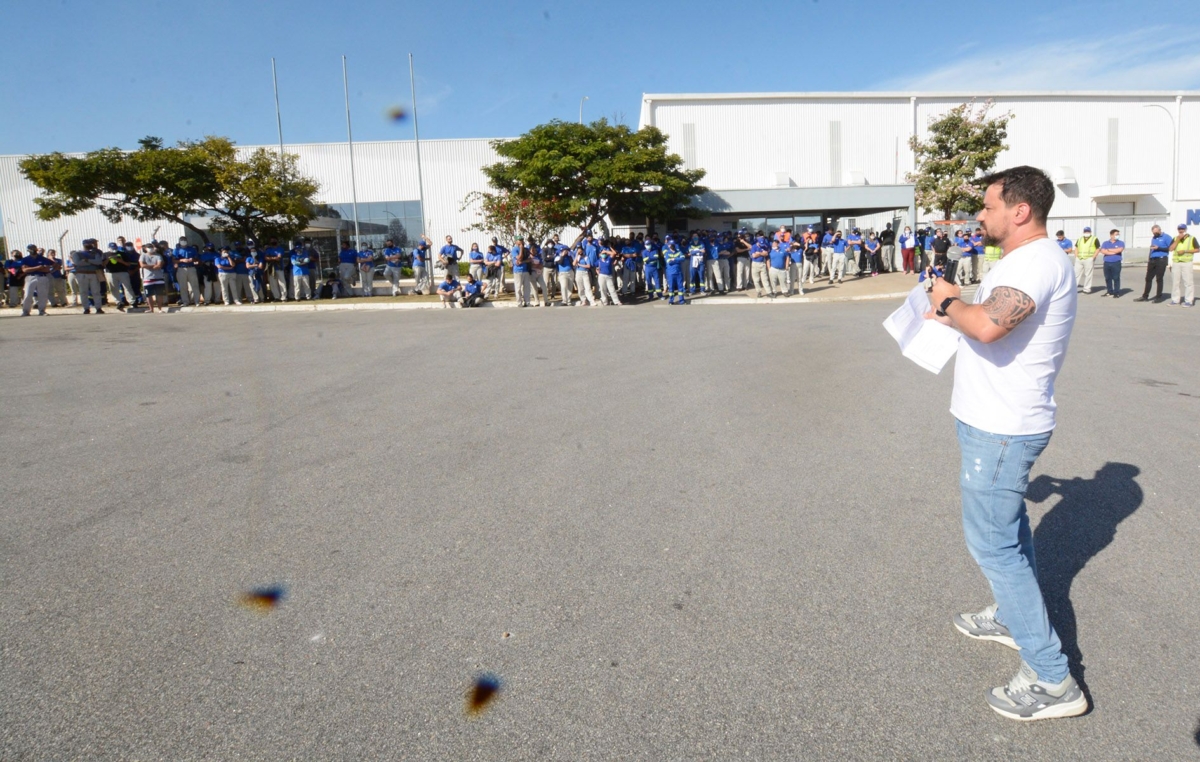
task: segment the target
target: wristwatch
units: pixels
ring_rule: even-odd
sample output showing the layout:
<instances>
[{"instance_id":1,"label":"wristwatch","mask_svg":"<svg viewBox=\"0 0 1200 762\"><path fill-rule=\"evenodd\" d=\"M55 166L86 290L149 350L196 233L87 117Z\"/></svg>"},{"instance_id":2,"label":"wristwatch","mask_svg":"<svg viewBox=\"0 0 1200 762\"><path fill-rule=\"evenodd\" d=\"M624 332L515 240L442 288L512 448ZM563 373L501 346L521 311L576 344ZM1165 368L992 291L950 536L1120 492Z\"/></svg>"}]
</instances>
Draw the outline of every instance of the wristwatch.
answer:
<instances>
[{"instance_id":1,"label":"wristwatch","mask_svg":"<svg viewBox=\"0 0 1200 762\"><path fill-rule=\"evenodd\" d=\"M947 315L946 311L951 303L959 300L959 297L955 297L951 296L942 301L936 313L936 315L943 317Z\"/></svg>"}]
</instances>

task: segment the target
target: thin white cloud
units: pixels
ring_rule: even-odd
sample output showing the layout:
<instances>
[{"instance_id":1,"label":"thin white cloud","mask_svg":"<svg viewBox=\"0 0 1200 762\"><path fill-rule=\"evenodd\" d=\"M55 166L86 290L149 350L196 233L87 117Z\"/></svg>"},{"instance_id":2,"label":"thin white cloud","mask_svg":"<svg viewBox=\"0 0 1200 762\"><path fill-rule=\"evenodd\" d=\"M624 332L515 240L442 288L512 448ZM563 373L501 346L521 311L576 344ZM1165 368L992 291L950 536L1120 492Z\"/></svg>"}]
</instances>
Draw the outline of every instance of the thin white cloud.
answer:
<instances>
[{"instance_id":1,"label":"thin white cloud","mask_svg":"<svg viewBox=\"0 0 1200 762\"><path fill-rule=\"evenodd\" d=\"M1154 27L1106 37L1093 36L1082 40L1051 40L1017 48L992 47L988 50L977 50L948 64L920 73L889 78L872 89L941 91L950 90L1154 90L1200 88L1200 32Z\"/></svg>"}]
</instances>

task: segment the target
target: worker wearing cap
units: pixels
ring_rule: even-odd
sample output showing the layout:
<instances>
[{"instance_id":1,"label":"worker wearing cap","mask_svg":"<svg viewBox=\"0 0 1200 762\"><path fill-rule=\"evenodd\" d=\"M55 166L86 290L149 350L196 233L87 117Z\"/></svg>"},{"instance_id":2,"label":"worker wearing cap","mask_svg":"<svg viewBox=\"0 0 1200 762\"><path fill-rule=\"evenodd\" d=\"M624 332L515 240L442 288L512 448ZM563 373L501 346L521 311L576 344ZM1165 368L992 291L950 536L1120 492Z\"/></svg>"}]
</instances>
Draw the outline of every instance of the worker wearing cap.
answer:
<instances>
[{"instance_id":1,"label":"worker wearing cap","mask_svg":"<svg viewBox=\"0 0 1200 762\"><path fill-rule=\"evenodd\" d=\"M487 296L493 299L504 292L505 288L505 272L503 266L505 259L510 255L510 250L499 243L497 237L493 236L491 240L491 245L495 247L496 251L500 256L501 266L499 272L499 280L496 290L493 291L490 286L487 292Z\"/></svg>"},{"instance_id":2,"label":"worker wearing cap","mask_svg":"<svg viewBox=\"0 0 1200 762\"><path fill-rule=\"evenodd\" d=\"M22 316L29 316L35 297L39 315L44 315L49 298L51 285L50 273L53 268L53 262L40 253L36 245L30 244L27 248L28 255L21 260L21 269L25 279L24 288L24 297L22 303Z\"/></svg>"},{"instance_id":3,"label":"worker wearing cap","mask_svg":"<svg viewBox=\"0 0 1200 762\"><path fill-rule=\"evenodd\" d=\"M726 285L728 281L728 254L732 249L724 232L719 237L715 233L706 241L706 252L707 260L706 267L708 288L711 293L718 294L726 294Z\"/></svg>"},{"instance_id":4,"label":"worker wearing cap","mask_svg":"<svg viewBox=\"0 0 1200 762\"><path fill-rule=\"evenodd\" d=\"M529 242L530 261L531 269L529 275L530 286L535 302L535 306L544 307L550 306L550 293L547 287L547 281L545 277L545 261L542 248L534 241Z\"/></svg>"},{"instance_id":5,"label":"worker wearing cap","mask_svg":"<svg viewBox=\"0 0 1200 762\"><path fill-rule=\"evenodd\" d=\"M532 264L530 249L525 243L523 236L517 236L511 254L514 283L514 291L518 307L526 307L530 305L530 292L532 288L531 278Z\"/></svg>"},{"instance_id":6,"label":"worker wearing cap","mask_svg":"<svg viewBox=\"0 0 1200 762\"><path fill-rule=\"evenodd\" d=\"M1091 294L1092 289L1092 282L1094 270L1094 259L1100 246L1098 238L1092 234L1092 227L1084 227L1083 234L1075 242L1075 272L1078 288L1085 293Z\"/></svg>"},{"instance_id":7,"label":"worker wearing cap","mask_svg":"<svg viewBox=\"0 0 1200 762\"><path fill-rule=\"evenodd\" d=\"M293 298L298 301L303 300L311 300L314 296L310 281L311 269L313 265L313 252L311 247L300 244L292 251L289 258L292 269L293 293Z\"/></svg>"},{"instance_id":8,"label":"worker wearing cap","mask_svg":"<svg viewBox=\"0 0 1200 762\"><path fill-rule=\"evenodd\" d=\"M1169 249L1172 255L1173 260L1170 265L1172 270L1172 288L1170 305L1181 304L1190 307L1194 306L1194 279L1193 272L1195 256L1198 250L1197 239L1189 233L1185 224L1180 224L1177 229L1178 233Z\"/></svg>"},{"instance_id":9,"label":"worker wearing cap","mask_svg":"<svg viewBox=\"0 0 1200 762\"><path fill-rule=\"evenodd\" d=\"M393 239L387 239L382 253L385 260L385 276L391 285L391 293L393 297L401 295L400 281L402 277L403 250L395 245Z\"/></svg>"},{"instance_id":10,"label":"worker wearing cap","mask_svg":"<svg viewBox=\"0 0 1200 762\"><path fill-rule=\"evenodd\" d=\"M454 277L455 284L457 283L458 269L458 262L462 254L462 249L453 242L452 236L448 235L445 238L445 245L439 250L438 261L439 267L451 273Z\"/></svg>"},{"instance_id":11,"label":"worker wearing cap","mask_svg":"<svg viewBox=\"0 0 1200 762\"><path fill-rule=\"evenodd\" d=\"M54 307L67 307L67 283L63 260L56 250L52 249L47 252L47 257L52 262L50 296L50 305Z\"/></svg>"},{"instance_id":12,"label":"worker wearing cap","mask_svg":"<svg viewBox=\"0 0 1200 762\"><path fill-rule=\"evenodd\" d=\"M686 304L684 276L684 270L687 265L687 255L679 249L673 239L668 236L663 252L666 268L666 285L663 290L669 294L668 304Z\"/></svg>"},{"instance_id":13,"label":"worker wearing cap","mask_svg":"<svg viewBox=\"0 0 1200 762\"><path fill-rule=\"evenodd\" d=\"M574 263L575 285L580 299L579 306L595 306L595 300L591 288L591 266L586 248L582 245L577 245L575 249Z\"/></svg>"},{"instance_id":14,"label":"worker wearing cap","mask_svg":"<svg viewBox=\"0 0 1200 762\"><path fill-rule=\"evenodd\" d=\"M93 304L97 314L103 314L103 308L104 298L101 290L98 274L103 266L104 256L99 250L95 239L86 239L82 242L83 248L72 253L72 258L77 281L80 287L79 296L85 314L90 314Z\"/></svg>"},{"instance_id":15,"label":"worker wearing cap","mask_svg":"<svg viewBox=\"0 0 1200 762\"><path fill-rule=\"evenodd\" d=\"M784 242L778 237L771 241L771 246L768 256L768 292L770 296L781 295L787 297L791 295L788 280L788 271L794 256L798 259L800 255L791 253L791 242ZM801 283L796 283L797 288L803 293ZM796 241L798 247L800 242Z\"/></svg>"},{"instance_id":16,"label":"worker wearing cap","mask_svg":"<svg viewBox=\"0 0 1200 762\"><path fill-rule=\"evenodd\" d=\"M375 252L371 243L367 242L357 255L357 265L359 285L362 297L374 297L374 284Z\"/></svg>"},{"instance_id":17,"label":"worker wearing cap","mask_svg":"<svg viewBox=\"0 0 1200 762\"><path fill-rule=\"evenodd\" d=\"M605 239L602 243L598 256L597 271L599 298L600 305L620 305L621 302L618 295L615 278L618 266L617 259L617 253Z\"/></svg>"},{"instance_id":18,"label":"worker wearing cap","mask_svg":"<svg viewBox=\"0 0 1200 762\"><path fill-rule=\"evenodd\" d=\"M663 288L658 251L655 249L653 239L645 238L643 242L643 271L645 286L648 297L651 301L659 299L663 292Z\"/></svg>"},{"instance_id":19,"label":"worker wearing cap","mask_svg":"<svg viewBox=\"0 0 1200 762\"><path fill-rule=\"evenodd\" d=\"M564 244L554 244L554 257L553 261L556 269L556 275L560 294L561 306L572 306L571 293L573 277L573 261L570 250Z\"/></svg>"},{"instance_id":20,"label":"worker wearing cap","mask_svg":"<svg viewBox=\"0 0 1200 762\"><path fill-rule=\"evenodd\" d=\"M417 246L412 252L412 265L415 281L412 294L424 294L429 293L431 282L429 273L431 242L427 236L423 235Z\"/></svg>"}]
</instances>

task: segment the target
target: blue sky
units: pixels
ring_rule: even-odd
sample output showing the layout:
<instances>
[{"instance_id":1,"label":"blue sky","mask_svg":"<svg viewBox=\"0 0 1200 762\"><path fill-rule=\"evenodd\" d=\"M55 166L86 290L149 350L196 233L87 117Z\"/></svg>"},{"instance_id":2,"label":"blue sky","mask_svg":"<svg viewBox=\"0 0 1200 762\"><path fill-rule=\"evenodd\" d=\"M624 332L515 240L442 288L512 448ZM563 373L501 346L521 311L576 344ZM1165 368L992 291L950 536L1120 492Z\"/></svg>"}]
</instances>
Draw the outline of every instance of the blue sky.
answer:
<instances>
[{"instance_id":1,"label":"blue sky","mask_svg":"<svg viewBox=\"0 0 1200 762\"><path fill-rule=\"evenodd\" d=\"M355 139L411 139L411 121L392 123L383 114L392 105L410 109L407 53L415 54L422 138L513 136L549 119L575 120L584 95L584 119L622 117L636 127L641 93L909 89L1200 89L1200 29L1184 1L961 3L948 18L945 3L814 0L717 2L463 2L235 2L8 0L2 17L10 52L0 70L0 101L3 105L0 154L87 150L108 146L131 147L147 133L172 141L221 133L242 144L269 144L277 141L269 58L277 59L285 141L324 142L346 139L340 55L348 55Z\"/></svg>"}]
</instances>

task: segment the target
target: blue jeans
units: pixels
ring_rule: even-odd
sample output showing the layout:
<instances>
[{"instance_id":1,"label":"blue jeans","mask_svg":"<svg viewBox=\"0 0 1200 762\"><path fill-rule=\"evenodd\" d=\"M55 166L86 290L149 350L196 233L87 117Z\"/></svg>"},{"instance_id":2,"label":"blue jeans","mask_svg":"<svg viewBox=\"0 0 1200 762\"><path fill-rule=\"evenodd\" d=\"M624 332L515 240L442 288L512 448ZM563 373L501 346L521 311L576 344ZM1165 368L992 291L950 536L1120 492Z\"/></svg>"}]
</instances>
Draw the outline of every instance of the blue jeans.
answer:
<instances>
[{"instance_id":1,"label":"blue jeans","mask_svg":"<svg viewBox=\"0 0 1200 762\"><path fill-rule=\"evenodd\" d=\"M1022 659L1036 671L1040 679L1056 683L1068 676L1068 663L1059 638L1051 625L1038 581L1032 535L1024 499L1031 467L1050 441L1051 432L1033 435L1013 436L992 434L957 421L957 431L962 461L960 473L964 534L969 551L990 583L998 608L997 617L1008 629L1019 647Z\"/></svg>"},{"instance_id":2,"label":"blue jeans","mask_svg":"<svg viewBox=\"0 0 1200 762\"><path fill-rule=\"evenodd\" d=\"M1121 261L1115 262L1103 262L1103 270L1108 294L1120 294Z\"/></svg>"}]
</instances>

